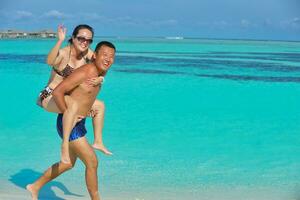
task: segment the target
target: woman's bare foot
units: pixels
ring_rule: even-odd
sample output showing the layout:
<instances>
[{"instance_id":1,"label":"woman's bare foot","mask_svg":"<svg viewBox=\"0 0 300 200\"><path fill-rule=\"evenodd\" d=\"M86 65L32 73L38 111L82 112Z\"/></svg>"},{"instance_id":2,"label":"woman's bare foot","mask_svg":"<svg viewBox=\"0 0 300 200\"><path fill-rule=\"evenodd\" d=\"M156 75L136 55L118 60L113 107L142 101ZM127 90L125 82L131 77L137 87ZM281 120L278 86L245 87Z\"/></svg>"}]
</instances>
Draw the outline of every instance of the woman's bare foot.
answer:
<instances>
[{"instance_id":1,"label":"woman's bare foot","mask_svg":"<svg viewBox=\"0 0 300 200\"><path fill-rule=\"evenodd\" d=\"M108 150L103 144L95 142L92 146L94 148L103 152L104 154L109 155L113 155L113 153Z\"/></svg>"},{"instance_id":2,"label":"woman's bare foot","mask_svg":"<svg viewBox=\"0 0 300 200\"><path fill-rule=\"evenodd\" d=\"M34 188L33 184L28 184L26 187L26 189L30 192L32 199L33 200L38 200L38 193L39 191Z\"/></svg>"},{"instance_id":3,"label":"woman's bare foot","mask_svg":"<svg viewBox=\"0 0 300 200\"><path fill-rule=\"evenodd\" d=\"M70 164L71 162L69 154L69 144L67 143L62 143L61 150L61 162L66 164Z\"/></svg>"}]
</instances>

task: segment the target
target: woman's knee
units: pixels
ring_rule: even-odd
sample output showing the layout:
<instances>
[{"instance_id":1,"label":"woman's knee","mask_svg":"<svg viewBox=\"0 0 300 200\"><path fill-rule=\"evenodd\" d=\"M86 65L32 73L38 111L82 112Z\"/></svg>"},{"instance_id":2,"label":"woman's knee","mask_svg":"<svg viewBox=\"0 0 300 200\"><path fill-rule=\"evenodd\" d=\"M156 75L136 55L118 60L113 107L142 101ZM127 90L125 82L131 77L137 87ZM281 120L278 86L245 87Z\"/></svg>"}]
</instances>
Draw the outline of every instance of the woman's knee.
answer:
<instances>
[{"instance_id":1,"label":"woman's knee","mask_svg":"<svg viewBox=\"0 0 300 200\"><path fill-rule=\"evenodd\" d=\"M93 105L92 108L94 110L100 111L104 111L105 109L105 105L103 101L97 100L96 100Z\"/></svg>"},{"instance_id":2,"label":"woman's knee","mask_svg":"<svg viewBox=\"0 0 300 200\"><path fill-rule=\"evenodd\" d=\"M75 112L77 112L79 107L78 108L78 103L71 98L72 97L66 96L65 95L65 99L67 107L67 109L71 112L77 113Z\"/></svg>"}]
</instances>

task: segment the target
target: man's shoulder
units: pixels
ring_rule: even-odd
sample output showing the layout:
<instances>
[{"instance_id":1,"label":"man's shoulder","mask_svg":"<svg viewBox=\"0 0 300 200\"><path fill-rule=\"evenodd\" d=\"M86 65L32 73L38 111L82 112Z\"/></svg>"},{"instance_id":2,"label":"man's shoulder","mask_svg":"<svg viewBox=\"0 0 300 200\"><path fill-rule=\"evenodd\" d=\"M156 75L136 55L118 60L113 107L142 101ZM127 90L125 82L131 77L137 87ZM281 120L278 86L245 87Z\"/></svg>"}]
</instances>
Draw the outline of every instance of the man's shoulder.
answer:
<instances>
[{"instance_id":1,"label":"man's shoulder","mask_svg":"<svg viewBox=\"0 0 300 200\"><path fill-rule=\"evenodd\" d=\"M95 65L93 63L89 63L87 64L86 64L79 68L81 69L81 70L88 74L92 74L97 73L97 69Z\"/></svg>"}]
</instances>

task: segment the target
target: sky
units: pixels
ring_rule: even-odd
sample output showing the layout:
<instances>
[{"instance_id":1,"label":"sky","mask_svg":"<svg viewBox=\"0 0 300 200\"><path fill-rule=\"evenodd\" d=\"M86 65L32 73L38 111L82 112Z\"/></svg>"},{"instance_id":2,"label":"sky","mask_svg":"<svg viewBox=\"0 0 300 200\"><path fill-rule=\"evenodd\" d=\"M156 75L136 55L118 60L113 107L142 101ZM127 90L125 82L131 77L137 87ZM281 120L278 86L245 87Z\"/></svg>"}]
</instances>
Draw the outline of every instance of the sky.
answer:
<instances>
[{"instance_id":1,"label":"sky","mask_svg":"<svg viewBox=\"0 0 300 200\"><path fill-rule=\"evenodd\" d=\"M46 29L51 29L56 32L58 24L64 23L68 30L68 34L71 34L72 30L76 25L84 23L92 26L95 30L95 35L100 36L135 37L172 37L177 36L199 38L240 39L281 40L295 40L300 41L300 0L146 0L47 0L0 0L0 30L13 29L29 31L36 31Z\"/></svg>"}]
</instances>

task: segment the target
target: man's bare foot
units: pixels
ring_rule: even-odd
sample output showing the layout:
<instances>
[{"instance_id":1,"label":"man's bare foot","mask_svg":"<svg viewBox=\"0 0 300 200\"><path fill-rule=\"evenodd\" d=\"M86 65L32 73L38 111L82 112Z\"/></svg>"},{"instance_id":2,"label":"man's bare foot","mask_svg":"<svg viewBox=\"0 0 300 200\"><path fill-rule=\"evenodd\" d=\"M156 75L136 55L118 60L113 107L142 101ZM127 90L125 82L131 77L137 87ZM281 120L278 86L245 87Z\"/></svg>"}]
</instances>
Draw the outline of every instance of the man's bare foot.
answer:
<instances>
[{"instance_id":1,"label":"man's bare foot","mask_svg":"<svg viewBox=\"0 0 300 200\"><path fill-rule=\"evenodd\" d=\"M63 143L61 147L61 162L66 164L70 164L71 162L69 154L69 148L68 143L66 144Z\"/></svg>"},{"instance_id":2,"label":"man's bare foot","mask_svg":"<svg viewBox=\"0 0 300 200\"><path fill-rule=\"evenodd\" d=\"M95 192L91 193L90 192L90 196L92 200L100 200L100 196L98 191Z\"/></svg>"},{"instance_id":3,"label":"man's bare foot","mask_svg":"<svg viewBox=\"0 0 300 200\"><path fill-rule=\"evenodd\" d=\"M113 155L113 153L108 150L103 144L94 143L92 146L94 148L103 152L104 154L109 155Z\"/></svg>"},{"instance_id":4,"label":"man's bare foot","mask_svg":"<svg viewBox=\"0 0 300 200\"><path fill-rule=\"evenodd\" d=\"M33 200L38 200L38 190L36 190L33 186L33 184L28 184L26 187L26 189L30 192L32 199Z\"/></svg>"}]
</instances>

